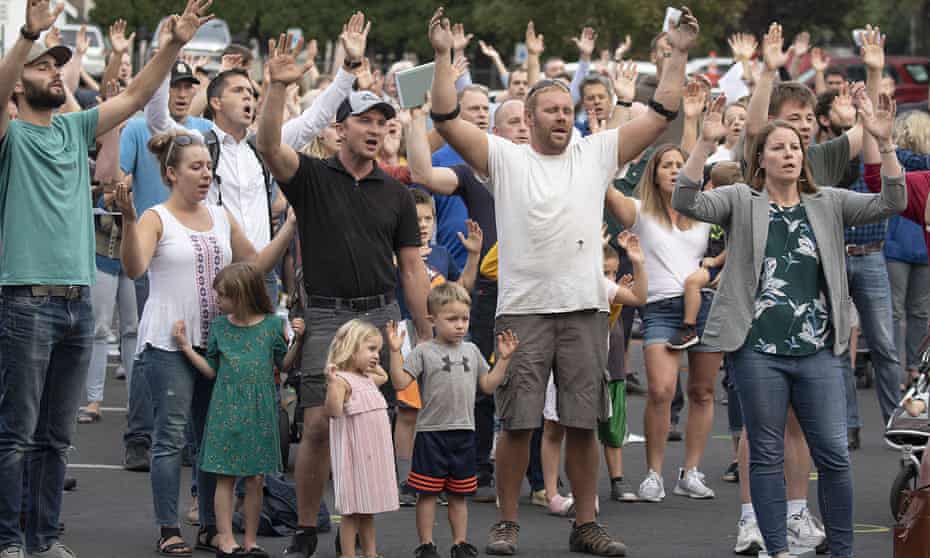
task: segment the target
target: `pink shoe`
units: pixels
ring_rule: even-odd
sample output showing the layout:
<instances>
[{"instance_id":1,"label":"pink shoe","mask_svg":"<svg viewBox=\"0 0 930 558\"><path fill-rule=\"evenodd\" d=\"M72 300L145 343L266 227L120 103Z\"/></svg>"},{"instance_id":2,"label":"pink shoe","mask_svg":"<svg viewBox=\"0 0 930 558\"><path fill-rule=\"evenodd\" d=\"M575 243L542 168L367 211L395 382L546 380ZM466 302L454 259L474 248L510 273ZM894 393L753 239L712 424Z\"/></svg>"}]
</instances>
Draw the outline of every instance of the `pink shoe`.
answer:
<instances>
[{"instance_id":1,"label":"pink shoe","mask_svg":"<svg viewBox=\"0 0 930 558\"><path fill-rule=\"evenodd\" d=\"M571 515L574 511L574 498L570 496L568 497L564 497L560 495L557 495L549 500L548 508L551 515L563 516L563 517Z\"/></svg>"}]
</instances>

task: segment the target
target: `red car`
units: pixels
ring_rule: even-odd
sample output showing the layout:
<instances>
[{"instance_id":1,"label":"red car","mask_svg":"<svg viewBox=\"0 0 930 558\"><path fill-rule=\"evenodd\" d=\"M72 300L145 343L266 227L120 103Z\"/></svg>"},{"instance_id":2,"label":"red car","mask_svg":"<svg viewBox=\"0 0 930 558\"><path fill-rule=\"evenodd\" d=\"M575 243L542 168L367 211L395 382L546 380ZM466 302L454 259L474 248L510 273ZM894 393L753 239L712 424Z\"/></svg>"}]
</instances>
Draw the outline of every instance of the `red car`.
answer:
<instances>
[{"instance_id":1,"label":"red car","mask_svg":"<svg viewBox=\"0 0 930 558\"><path fill-rule=\"evenodd\" d=\"M930 87L930 58L911 56L886 56L886 70L894 77L896 84L895 98L899 104L905 103L928 102L928 87ZM838 67L844 70L849 81L866 81L866 71L861 58L857 57L832 58L830 67ZM814 88L814 73L811 68L800 75L798 80Z\"/></svg>"}]
</instances>

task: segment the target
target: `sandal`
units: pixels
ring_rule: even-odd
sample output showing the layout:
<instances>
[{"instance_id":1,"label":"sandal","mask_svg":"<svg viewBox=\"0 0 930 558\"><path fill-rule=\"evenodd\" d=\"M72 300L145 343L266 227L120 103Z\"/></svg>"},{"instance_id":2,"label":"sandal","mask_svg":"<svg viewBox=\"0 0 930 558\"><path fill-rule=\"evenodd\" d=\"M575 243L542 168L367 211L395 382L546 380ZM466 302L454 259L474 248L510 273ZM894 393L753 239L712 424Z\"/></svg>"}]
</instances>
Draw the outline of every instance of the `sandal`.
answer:
<instances>
[{"instance_id":1,"label":"sandal","mask_svg":"<svg viewBox=\"0 0 930 558\"><path fill-rule=\"evenodd\" d=\"M183 541L167 544L167 541L173 538L181 539L181 533L179 528L175 527L170 528L164 527L161 530L161 535L157 542L156 551L159 555L177 557L191 557L193 553L192 549Z\"/></svg>"},{"instance_id":2,"label":"sandal","mask_svg":"<svg viewBox=\"0 0 930 558\"><path fill-rule=\"evenodd\" d=\"M215 525L201 527L198 531L195 549L197 550L215 553L219 551L219 550L213 543L214 538L218 535L218 532Z\"/></svg>"},{"instance_id":3,"label":"sandal","mask_svg":"<svg viewBox=\"0 0 930 558\"><path fill-rule=\"evenodd\" d=\"M271 558L268 552L260 546L257 545L243 552L243 556L249 558Z\"/></svg>"},{"instance_id":4,"label":"sandal","mask_svg":"<svg viewBox=\"0 0 930 558\"><path fill-rule=\"evenodd\" d=\"M77 422L80 424L90 424L98 422L102 420L102 414L98 412L92 411L85 407L80 409L78 413Z\"/></svg>"},{"instance_id":5,"label":"sandal","mask_svg":"<svg viewBox=\"0 0 930 558\"><path fill-rule=\"evenodd\" d=\"M225 552L220 549L217 549L215 554L216 558L242 558L249 555L245 553L242 547L236 545L231 552Z\"/></svg>"}]
</instances>

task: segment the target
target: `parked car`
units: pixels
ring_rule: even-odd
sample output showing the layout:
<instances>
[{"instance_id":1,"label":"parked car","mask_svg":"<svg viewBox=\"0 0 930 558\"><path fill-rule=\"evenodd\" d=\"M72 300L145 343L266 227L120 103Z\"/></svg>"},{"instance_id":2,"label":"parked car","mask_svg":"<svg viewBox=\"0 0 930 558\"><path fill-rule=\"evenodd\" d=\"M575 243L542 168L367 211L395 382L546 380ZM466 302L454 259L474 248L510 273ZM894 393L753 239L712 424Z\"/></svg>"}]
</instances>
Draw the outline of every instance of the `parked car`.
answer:
<instances>
[{"instance_id":1,"label":"parked car","mask_svg":"<svg viewBox=\"0 0 930 558\"><path fill-rule=\"evenodd\" d=\"M89 43L89 47L84 57L83 64L86 71L92 76L99 77L103 75L106 64L105 52L106 50L102 31L98 26L92 25L86 25L86 32ZM75 48L77 34L82 25L79 24L65 24L60 26L60 32L63 44L72 48Z\"/></svg>"},{"instance_id":2,"label":"parked car","mask_svg":"<svg viewBox=\"0 0 930 558\"><path fill-rule=\"evenodd\" d=\"M218 71L221 65L223 51L232 43L230 29L226 22L220 19L214 19L202 25L193 37L182 50L182 53L198 57L205 56L208 60L204 67L206 71L212 74ZM153 37L158 37L164 20L161 21L157 27ZM148 54L148 59L154 53L154 45ZM155 45L157 41L153 40L151 44Z\"/></svg>"},{"instance_id":3,"label":"parked car","mask_svg":"<svg viewBox=\"0 0 930 558\"><path fill-rule=\"evenodd\" d=\"M928 87L930 87L930 58L911 56L886 56L886 69L895 80L896 84L895 98L899 104L921 102L927 103L928 95ZM866 81L866 70L860 57L843 57L831 59L831 67L843 68L849 81ZM808 69L799 76L798 80L812 87L814 86L815 73L813 69Z\"/></svg>"}]
</instances>

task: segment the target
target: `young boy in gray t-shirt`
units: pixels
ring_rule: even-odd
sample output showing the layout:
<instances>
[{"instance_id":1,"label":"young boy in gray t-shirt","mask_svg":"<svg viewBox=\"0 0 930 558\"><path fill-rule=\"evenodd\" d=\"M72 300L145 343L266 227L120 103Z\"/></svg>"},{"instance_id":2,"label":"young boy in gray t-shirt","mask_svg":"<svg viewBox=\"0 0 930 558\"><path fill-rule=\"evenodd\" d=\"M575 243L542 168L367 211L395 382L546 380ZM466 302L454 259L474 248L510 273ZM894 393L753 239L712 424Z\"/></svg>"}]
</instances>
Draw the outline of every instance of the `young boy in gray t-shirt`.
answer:
<instances>
[{"instance_id":1,"label":"young boy in gray t-shirt","mask_svg":"<svg viewBox=\"0 0 930 558\"><path fill-rule=\"evenodd\" d=\"M411 471L407 480L408 485L419 493L417 504L417 517L434 517L438 494L445 491L448 501L448 514L453 536L452 556L475 556L478 551L466 541L467 515L465 496L472 494L477 489L474 414L476 388L491 394L503 381L511 358L520 341L508 330L498 334L495 366L491 370L476 345L463 341L468 331L471 300L466 290L456 283L445 283L432 289L427 299L428 313L435 329L435 339L417 345L404 361L401 352L404 336L395 322L388 322L387 335L390 351L390 374L395 390L403 390L416 378L421 394L422 406L418 414ZM432 537L433 520L417 524L421 544L414 553L420 558L440 558Z\"/></svg>"}]
</instances>

